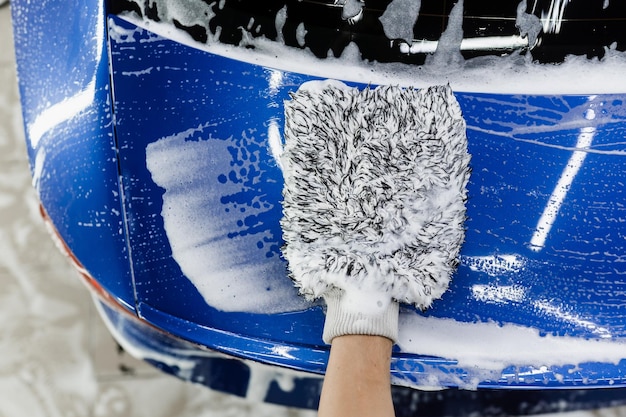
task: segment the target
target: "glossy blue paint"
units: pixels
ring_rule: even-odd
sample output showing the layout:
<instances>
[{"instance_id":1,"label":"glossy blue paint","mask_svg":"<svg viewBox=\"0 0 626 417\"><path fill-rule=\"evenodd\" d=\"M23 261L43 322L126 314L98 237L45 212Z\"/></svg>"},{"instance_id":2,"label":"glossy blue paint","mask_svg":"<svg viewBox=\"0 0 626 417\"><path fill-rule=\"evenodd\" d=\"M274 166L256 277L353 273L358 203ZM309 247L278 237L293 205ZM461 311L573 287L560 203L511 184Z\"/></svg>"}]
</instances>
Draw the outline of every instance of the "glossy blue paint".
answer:
<instances>
[{"instance_id":1,"label":"glossy blue paint","mask_svg":"<svg viewBox=\"0 0 626 417\"><path fill-rule=\"evenodd\" d=\"M457 306L471 300L465 316L457 315L455 319L471 321L475 319L524 324L535 327L548 334L593 338L624 338L624 294L620 288L626 283L622 265L626 246L623 223L625 218L623 177L624 161L622 140L625 127L621 120L622 109L614 107L624 96L513 97L486 95L458 95L468 121L468 132L474 168L470 188L468 231L463 253L463 264L453 285L452 296L445 301ZM524 301L518 304L512 300L501 305L495 299L485 303L472 296L472 290L482 284L518 288L524 291ZM514 263L493 273L477 271L476 256L508 257ZM544 212L555 212L553 224L542 226L549 230L544 246L533 249L532 241ZM588 135L590 153L574 152L582 134ZM560 190L563 200L557 210L552 194L559 191L559 181L567 181ZM593 120L587 120L591 110L597 115ZM439 308L430 314L439 315Z\"/></svg>"},{"instance_id":2,"label":"glossy blue paint","mask_svg":"<svg viewBox=\"0 0 626 417\"><path fill-rule=\"evenodd\" d=\"M234 395L248 397L252 372L265 373L265 380L271 380L262 399L266 402L302 408L316 409L321 391L322 379L314 375L307 377L300 375L294 376L279 368L254 365L203 350L168 333L161 332L141 321L134 319L105 303L97 302L103 319L112 330L113 335L126 350L135 354L162 370L183 379ZM623 389L575 389L544 389L526 390L497 389L421 391L394 386L392 392L397 417L409 417L417 415L440 416L492 416L537 414L616 406L626 402ZM285 390L274 380L279 374L291 381L291 389ZM264 379L257 375L256 381Z\"/></svg>"},{"instance_id":3,"label":"glossy blue paint","mask_svg":"<svg viewBox=\"0 0 626 417\"><path fill-rule=\"evenodd\" d=\"M179 178L179 183L199 188L198 193L217 190L220 204L202 206L223 228L217 239L232 244L233 252L220 255L237 268L249 267L262 260L270 278L269 293L288 281L279 249L282 243L279 223L282 176L273 154L271 136L283 123L282 103L298 86L314 77L243 63L165 39L112 15L106 18L102 5L81 0L33 3L17 0L12 2L20 83L30 159L41 201L65 242L88 271L118 302L173 338L190 341L235 357L322 374L329 350L320 339L324 316L321 306L311 305L287 312L261 313L227 312L210 305L182 269L165 226L166 191L148 165L148 147L168 137L205 146L211 161L198 178ZM625 95L556 96L456 93L467 122L473 172L469 188L467 235L459 269L448 293L423 315L432 318L449 318L466 324L491 322L532 327L546 335L621 340L626 336L624 314L626 310L626 198L624 188ZM506 369L499 378L480 382L481 388L534 389L626 386L626 360L615 363L585 363L534 369L521 363ZM453 360L395 350L392 371L396 377L419 385L436 373L465 379L471 376ZM311 381L310 397L277 401L302 406L318 393ZM295 292L276 298L275 305L292 303L298 297ZM204 377L224 374L209 365L197 371ZM154 334L145 330L134 339L148 343ZM217 384L213 388L235 393L234 389ZM163 343L156 342L154 349L167 353ZM247 383L248 373L234 373ZM403 316L418 314L407 307Z\"/></svg>"},{"instance_id":4,"label":"glossy blue paint","mask_svg":"<svg viewBox=\"0 0 626 417\"><path fill-rule=\"evenodd\" d=\"M625 283L618 261L623 260L625 207L614 202L624 201L621 173L623 158L619 136L625 126L616 121L620 96L522 96L457 93L457 97L467 119L473 172L469 188L467 238L462 253L462 264L449 292L424 315L466 322L493 322L534 327L544 334L590 338L624 337L623 296L615 290ZM171 253L163 220L163 191L143 162L148 145L168 136L185 134L188 141L229 143L232 159L225 172L219 164L206 172L198 192L220 191L219 186L230 182L241 185L238 194L228 195L248 209L255 196L262 195L272 204L260 220L254 216L255 231L246 224L249 218L231 214L232 200L221 199L226 209L212 216L233 236L243 233L257 234L267 244L251 249L272 256L277 265L284 262L280 257L280 170L273 157L267 131L271 123L282 125L282 101L310 76L279 71L280 84L269 87L274 70L214 55L160 37L113 17L109 22L133 34L121 42L111 41L116 113L122 116L117 128L126 200L142 202L125 207L131 221L129 228L140 314L149 321L187 339L238 356L314 372L322 372L326 349L320 339L323 312L317 307L286 314L227 313L208 306L182 271ZM482 386L533 387L577 386L592 379L594 384L622 384L623 363L608 366L612 377L598 376L595 364L581 364L578 372L566 372L570 367L521 372L517 367L508 368L499 380L482 382ZM418 385L430 374L440 371L469 378L453 361L398 352L393 366L397 375ZM578 165L576 174L564 174L584 129L590 129L593 151ZM538 227L545 208L556 205L551 196L563 176L573 181L562 188L562 201L552 222ZM241 176L238 170L246 161L238 159L246 149L260 158L257 176ZM610 281L615 304L608 306L597 283ZM532 244L534 234L549 228L544 243ZM273 355L271 346L288 348L289 356ZM492 295L497 288L512 294Z\"/></svg>"},{"instance_id":5,"label":"glossy blue paint","mask_svg":"<svg viewBox=\"0 0 626 417\"><path fill-rule=\"evenodd\" d=\"M17 0L11 3L19 84L29 156L35 184L41 202L62 238L80 262L119 303L133 311L135 307L135 299L129 265L118 179L118 165L111 102L108 55L104 19L104 5L100 2L78 0L29 2Z\"/></svg>"}]
</instances>

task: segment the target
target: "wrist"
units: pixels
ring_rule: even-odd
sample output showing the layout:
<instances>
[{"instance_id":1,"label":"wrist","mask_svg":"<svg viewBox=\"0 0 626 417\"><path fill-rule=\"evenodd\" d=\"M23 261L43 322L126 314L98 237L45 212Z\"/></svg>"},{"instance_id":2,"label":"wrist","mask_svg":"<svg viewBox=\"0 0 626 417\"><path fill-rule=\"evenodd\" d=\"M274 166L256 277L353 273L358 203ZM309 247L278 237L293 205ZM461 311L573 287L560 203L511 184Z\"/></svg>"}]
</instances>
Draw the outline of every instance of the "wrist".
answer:
<instances>
[{"instance_id":1,"label":"wrist","mask_svg":"<svg viewBox=\"0 0 626 417\"><path fill-rule=\"evenodd\" d=\"M399 303L389 299L382 300L374 298L352 293L348 295L345 291L338 289L332 289L323 296L327 307L323 336L324 342L330 344L335 337L347 335L367 335L384 337L395 343L398 337L398 325Z\"/></svg>"}]
</instances>

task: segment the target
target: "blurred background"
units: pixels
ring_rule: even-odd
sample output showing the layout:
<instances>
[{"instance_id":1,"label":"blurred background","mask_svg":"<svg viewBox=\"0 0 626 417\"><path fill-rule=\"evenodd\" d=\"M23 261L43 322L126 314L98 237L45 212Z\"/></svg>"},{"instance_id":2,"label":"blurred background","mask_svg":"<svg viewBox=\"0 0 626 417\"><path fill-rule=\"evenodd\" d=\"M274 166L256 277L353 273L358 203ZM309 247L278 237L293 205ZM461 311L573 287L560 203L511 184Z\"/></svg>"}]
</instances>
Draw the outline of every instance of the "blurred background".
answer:
<instances>
[{"instance_id":1,"label":"blurred background","mask_svg":"<svg viewBox=\"0 0 626 417\"><path fill-rule=\"evenodd\" d=\"M210 391L205 388L180 381L130 357L115 343L96 312L89 293L78 278L73 268L55 247L40 217L36 195L32 187L26 154L16 80L9 5L7 1L0 0L0 167L0 346L0 417L141 417L270 416L313 417L316 413L256 403ZM586 412L575 412L558 415L565 417L611 417L626 416L626 407Z\"/></svg>"}]
</instances>

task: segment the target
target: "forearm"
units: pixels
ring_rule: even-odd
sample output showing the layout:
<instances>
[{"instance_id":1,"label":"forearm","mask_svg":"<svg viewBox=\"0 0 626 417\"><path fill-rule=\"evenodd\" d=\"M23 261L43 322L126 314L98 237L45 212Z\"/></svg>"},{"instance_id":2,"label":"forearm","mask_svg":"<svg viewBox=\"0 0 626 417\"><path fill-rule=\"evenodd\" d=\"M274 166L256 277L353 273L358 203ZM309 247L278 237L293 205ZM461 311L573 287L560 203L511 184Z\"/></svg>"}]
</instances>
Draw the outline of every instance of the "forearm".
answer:
<instances>
[{"instance_id":1,"label":"forearm","mask_svg":"<svg viewBox=\"0 0 626 417\"><path fill-rule=\"evenodd\" d=\"M321 396L318 417L391 417L395 416L391 397L390 368L392 341L386 337L361 335L347 335L337 337L332 340L331 351Z\"/></svg>"}]
</instances>

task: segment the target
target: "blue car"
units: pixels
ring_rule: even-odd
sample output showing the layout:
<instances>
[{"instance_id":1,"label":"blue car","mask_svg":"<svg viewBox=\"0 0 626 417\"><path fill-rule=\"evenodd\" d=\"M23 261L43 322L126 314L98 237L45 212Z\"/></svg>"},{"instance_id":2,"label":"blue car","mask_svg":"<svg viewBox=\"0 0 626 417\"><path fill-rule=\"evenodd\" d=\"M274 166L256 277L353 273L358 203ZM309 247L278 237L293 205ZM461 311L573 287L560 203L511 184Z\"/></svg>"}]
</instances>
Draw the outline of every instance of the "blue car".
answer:
<instances>
[{"instance_id":1,"label":"blue car","mask_svg":"<svg viewBox=\"0 0 626 417\"><path fill-rule=\"evenodd\" d=\"M468 188L466 238L450 290L425 313L407 305L401 308L399 341L394 347L391 370L396 415L528 414L626 404L626 64L626 6L614 1L502 1L495 5L477 1L343 0L112 0L106 1L54 0L38 2L11 1L19 83L33 183L41 202L41 212L61 247L80 272L113 336L128 352L180 378L235 395L296 407L316 409L330 348L321 339L324 316L323 304L305 302L291 283L281 251L282 177L280 163L285 100L305 82L331 78L359 88L387 84L418 87L449 83L466 119L472 174Z\"/></svg>"}]
</instances>

